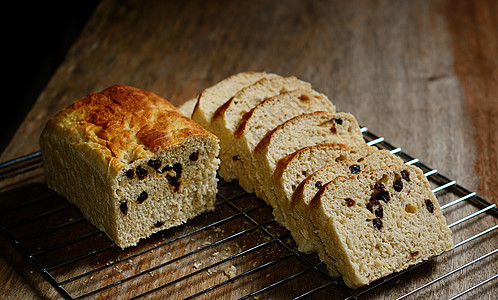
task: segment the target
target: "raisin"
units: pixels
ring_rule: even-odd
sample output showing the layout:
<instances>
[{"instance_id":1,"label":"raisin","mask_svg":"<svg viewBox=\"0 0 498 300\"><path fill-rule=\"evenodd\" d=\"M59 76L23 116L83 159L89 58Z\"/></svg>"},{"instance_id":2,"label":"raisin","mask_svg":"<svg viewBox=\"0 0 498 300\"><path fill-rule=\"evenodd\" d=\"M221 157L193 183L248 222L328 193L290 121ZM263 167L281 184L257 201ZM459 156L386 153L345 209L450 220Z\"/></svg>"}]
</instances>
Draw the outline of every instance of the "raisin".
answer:
<instances>
[{"instance_id":1,"label":"raisin","mask_svg":"<svg viewBox=\"0 0 498 300\"><path fill-rule=\"evenodd\" d=\"M163 221L159 221L155 223L154 226L154 227L158 228L164 225L165 222Z\"/></svg>"},{"instance_id":2,"label":"raisin","mask_svg":"<svg viewBox=\"0 0 498 300\"><path fill-rule=\"evenodd\" d=\"M406 170L403 170L400 172L403 179L407 181L410 181L409 174L410 173Z\"/></svg>"},{"instance_id":3,"label":"raisin","mask_svg":"<svg viewBox=\"0 0 498 300\"><path fill-rule=\"evenodd\" d=\"M147 165L151 167L156 170L158 170L161 166L161 161L157 159L158 160L149 160L147 163Z\"/></svg>"},{"instance_id":4,"label":"raisin","mask_svg":"<svg viewBox=\"0 0 498 300\"><path fill-rule=\"evenodd\" d=\"M140 204L145 201L148 197L148 193L146 191L142 191L138 197L137 200L138 203Z\"/></svg>"},{"instance_id":5,"label":"raisin","mask_svg":"<svg viewBox=\"0 0 498 300\"><path fill-rule=\"evenodd\" d=\"M378 199L374 198L376 197L372 197L369 199L369 203L372 205L378 205L380 204Z\"/></svg>"},{"instance_id":6,"label":"raisin","mask_svg":"<svg viewBox=\"0 0 498 300\"><path fill-rule=\"evenodd\" d=\"M126 215L128 211L127 201L125 200L119 202L120 204L120 209L123 214Z\"/></svg>"},{"instance_id":7,"label":"raisin","mask_svg":"<svg viewBox=\"0 0 498 300\"><path fill-rule=\"evenodd\" d=\"M361 170L361 169L359 165L353 165L349 167L350 170L352 174L356 174L362 171Z\"/></svg>"},{"instance_id":8,"label":"raisin","mask_svg":"<svg viewBox=\"0 0 498 300\"><path fill-rule=\"evenodd\" d=\"M236 155L232 157L233 161L239 161L240 160L240 156L238 155Z\"/></svg>"},{"instance_id":9,"label":"raisin","mask_svg":"<svg viewBox=\"0 0 498 300\"><path fill-rule=\"evenodd\" d=\"M330 131L334 134L338 133L337 132L337 128L336 130L335 126L332 126L330 129Z\"/></svg>"},{"instance_id":10,"label":"raisin","mask_svg":"<svg viewBox=\"0 0 498 300\"><path fill-rule=\"evenodd\" d=\"M182 165L180 163L176 163L173 165L173 169L176 173L176 176L178 180L181 176L182 170Z\"/></svg>"},{"instance_id":11,"label":"raisin","mask_svg":"<svg viewBox=\"0 0 498 300\"><path fill-rule=\"evenodd\" d=\"M384 184L380 182L377 182L376 184L375 182L374 189L380 192L383 191L387 190L386 189Z\"/></svg>"},{"instance_id":12,"label":"raisin","mask_svg":"<svg viewBox=\"0 0 498 300\"><path fill-rule=\"evenodd\" d=\"M378 219L382 219L383 217L383 209L381 205L376 211L375 209L375 215Z\"/></svg>"},{"instance_id":13,"label":"raisin","mask_svg":"<svg viewBox=\"0 0 498 300\"><path fill-rule=\"evenodd\" d=\"M379 219L373 219L372 222L373 226L378 229L380 230L381 229L383 225L381 220Z\"/></svg>"},{"instance_id":14,"label":"raisin","mask_svg":"<svg viewBox=\"0 0 498 300\"><path fill-rule=\"evenodd\" d=\"M343 120L339 118L335 118L335 123L339 125L342 125L343 121Z\"/></svg>"},{"instance_id":15,"label":"raisin","mask_svg":"<svg viewBox=\"0 0 498 300\"><path fill-rule=\"evenodd\" d=\"M135 173L133 169L130 169L126 171L125 174L127 178L132 179L133 179Z\"/></svg>"},{"instance_id":16,"label":"raisin","mask_svg":"<svg viewBox=\"0 0 498 300\"><path fill-rule=\"evenodd\" d=\"M139 180L142 180L147 176L148 172L147 170L140 166L138 166L135 171Z\"/></svg>"},{"instance_id":17,"label":"raisin","mask_svg":"<svg viewBox=\"0 0 498 300\"><path fill-rule=\"evenodd\" d=\"M194 152L195 153L190 154L189 159L192 161L197 161L199 156L199 152L198 151Z\"/></svg>"},{"instance_id":18,"label":"raisin","mask_svg":"<svg viewBox=\"0 0 498 300\"><path fill-rule=\"evenodd\" d=\"M170 185L174 186L176 185L178 181L176 176L174 176L167 174L166 177Z\"/></svg>"},{"instance_id":19,"label":"raisin","mask_svg":"<svg viewBox=\"0 0 498 300\"><path fill-rule=\"evenodd\" d=\"M370 212L373 212L373 207L372 203L368 203L367 202L366 207Z\"/></svg>"},{"instance_id":20,"label":"raisin","mask_svg":"<svg viewBox=\"0 0 498 300\"><path fill-rule=\"evenodd\" d=\"M181 183L180 182L178 179L180 179L176 176L168 175L166 176L169 183L171 185L174 187L174 191L177 192L179 189Z\"/></svg>"},{"instance_id":21,"label":"raisin","mask_svg":"<svg viewBox=\"0 0 498 300\"><path fill-rule=\"evenodd\" d=\"M177 181L174 186L174 191L177 192L178 192L178 191L180 187L181 182L179 181Z\"/></svg>"},{"instance_id":22,"label":"raisin","mask_svg":"<svg viewBox=\"0 0 498 300\"><path fill-rule=\"evenodd\" d=\"M419 255L419 251L415 251L409 254L411 255L409 256L414 257Z\"/></svg>"},{"instance_id":23,"label":"raisin","mask_svg":"<svg viewBox=\"0 0 498 300\"><path fill-rule=\"evenodd\" d=\"M427 200L425 200L425 202L427 209L430 213L433 213L434 211L434 206L432 202L433 201Z\"/></svg>"},{"instance_id":24,"label":"raisin","mask_svg":"<svg viewBox=\"0 0 498 300\"><path fill-rule=\"evenodd\" d=\"M354 205L355 203L355 201L354 200L350 198L346 198L345 201L347 206L350 207Z\"/></svg>"},{"instance_id":25,"label":"raisin","mask_svg":"<svg viewBox=\"0 0 498 300\"><path fill-rule=\"evenodd\" d=\"M379 192L379 193L375 195L375 199L383 201L386 203L388 203L390 200L390 196L388 191L383 191Z\"/></svg>"},{"instance_id":26,"label":"raisin","mask_svg":"<svg viewBox=\"0 0 498 300\"><path fill-rule=\"evenodd\" d=\"M319 189L322 187L322 182L321 181L317 181L315 184L315 187Z\"/></svg>"},{"instance_id":27,"label":"raisin","mask_svg":"<svg viewBox=\"0 0 498 300\"><path fill-rule=\"evenodd\" d=\"M400 192L403 188L403 183L401 179L396 180L393 184L393 187L396 192Z\"/></svg>"},{"instance_id":28,"label":"raisin","mask_svg":"<svg viewBox=\"0 0 498 300\"><path fill-rule=\"evenodd\" d=\"M173 170L173 167L169 165L165 166L161 171L161 172L165 172Z\"/></svg>"}]
</instances>

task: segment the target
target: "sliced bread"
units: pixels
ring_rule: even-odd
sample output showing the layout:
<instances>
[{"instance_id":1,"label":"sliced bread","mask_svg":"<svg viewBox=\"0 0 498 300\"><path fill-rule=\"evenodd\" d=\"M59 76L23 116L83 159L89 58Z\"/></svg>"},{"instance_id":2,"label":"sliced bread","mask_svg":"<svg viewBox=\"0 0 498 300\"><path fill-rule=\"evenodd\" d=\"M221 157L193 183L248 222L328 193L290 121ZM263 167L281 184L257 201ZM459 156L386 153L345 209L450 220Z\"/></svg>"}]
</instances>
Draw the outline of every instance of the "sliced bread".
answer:
<instances>
[{"instance_id":1,"label":"sliced bread","mask_svg":"<svg viewBox=\"0 0 498 300\"><path fill-rule=\"evenodd\" d=\"M271 78L280 77L279 75L263 72L242 72L231 76L202 91L198 98L192 114L192 119L209 131L211 120L216 110L243 88L254 83L263 78Z\"/></svg>"},{"instance_id":2,"label":"sliced bread","mask_svg":"<svg viewBox=\"0 0 498 300\"><path fill-rule=\"evenodd\" d=\"M239 182L242 187L247 190L246 186L251 188L258 185L251 173L256 167L253 163L252 156L255 147L267 132L286 121L301 114L319 111L327 111L334 112L335 108L331 101L324 95L315 91L303 90L292 90L294 91L284 92L278 95L265 100L244 115L242 122L234 133L235 141L235 151L234 156L239 159L234 160L234 164L242 164L246 172L239 177ZM236 169L242 169L239 167L233 167Z\"/></svg>"},{"instance_id":3,"label":"sliced bread","mask_svg":"<svg viewBox=\"0 0 498 300\"><path fill-rule=\"evenodd\" d=\"M282 158L304 147L328 143L340 143L353 146L366 145L356 119L348 113L314 112L300 115L289 120L267 133L254 149L254 161L256 179L262 188L261 194L257 196L264 199L273 206L275 216L280 223L286 226L285 218L283 218L273 190L273 174L278 161Z\"/></svg>"},{"instance_id":4,"label":"sliced bread","mask_svg":"<svg viewBox=\"0 0 498 300\"><path fill-rule=\"evenodd\" d=\"M246 172L242 164L237 163L239 158L236 155L234 139L234 133L241 122L244 115L252 109L252 108L266 99L274 96L286 91L297 89L302 89L311 90L311 85L292 76L293 77L263 78L255 83L244 88L239 91L231 98L216 110L211 121L211 131L220 138L220 157L221 161L219 173L221 177L228 181L238 178L239 182L243 181L243 187L249 192L253 192L252 186L247 184L244 180Z\"/></svg>"},{"instance_id":5,"label":"sliced bread","mask_svg":"<svg viewBox=\"0 0 498 300\"><path fill-rule=\"evenodd\" d=\"M292 195L297 186L307 177L324 166L346 160L356 160L378 150L376 147L370 146L363 144L359 146L348 146L341 144L321 144L312 146L305 147L290 154L279 160L273 175L274 198L285 225L288 229L295 228L293 217L291 212L291 203ZM306 246L309 244L300 242L307 237L298 236L302 233L299 230L291 232L299 246L299 250L305 253L313 252L314 248L301 246Z\"/></svg>"},{"instance_id":6,"label":"sliced bread","mask_svg":"<svg viewBox=\"0 0 498 300\"><path fill-rule=\"evenodd\" d=\"M323 186L311 201L310 209L312 221L316 227L327 252L335 261L335 266L342 275L345 283L350 287L355 288L368 284L378 279L440 254L445 251L453 248L451 233L427 179L419 168L406 165L396 165L372 171L367 171L348 177L340 176Z\"/></svg>"},{"instance_id":7,"label":"sliced bread","mask_svg":"<svg viewBox=\"0 0 498 300\"><path fill-rule=\"evenodd\" d=\"M339 176L348 176L353 174L357 174L363 171L368 171L377 169L392 165L403 165L403 160L386 150L377 150L359 158L351 156L353 159L327 165L319 169L304 179L293 192L287 187L292 183L296 183L295 176L284 178L280 177L280 181L287 185L283 195L280 197L286 197L280 201L291 200L290 205L286 206L289 202L282 203L282 207L286 215L291 216L288 219L288 226L299 248L302 252L309 253L316 250L320 250L321 242L311 221L309 216L310 210L309 205L312 199L322 186Z\"/></svg>"},{"instance_id":8,"label":"sliced bread","mask_svg":"<svg viewBox=\"0 0 498 300\"><path fill-rule=\"evenodd\" d=\"M183 103L178 109L188 117L191 118L193 111L197 102L197 98L192 98Z\"/></svg>"}]
</instances>

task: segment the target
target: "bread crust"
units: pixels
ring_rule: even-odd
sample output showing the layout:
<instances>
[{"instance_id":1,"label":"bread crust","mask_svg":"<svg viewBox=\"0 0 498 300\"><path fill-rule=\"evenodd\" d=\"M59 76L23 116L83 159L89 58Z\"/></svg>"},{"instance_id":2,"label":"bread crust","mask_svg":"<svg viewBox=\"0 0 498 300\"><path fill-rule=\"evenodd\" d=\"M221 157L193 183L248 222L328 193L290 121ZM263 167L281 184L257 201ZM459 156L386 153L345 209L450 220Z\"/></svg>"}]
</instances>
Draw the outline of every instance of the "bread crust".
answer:
<instances>
[{"instance_id":1,"label":"bread crust","mask_svg":"<svg viewBox=\"0 0 498 300\"><path fill-rule=\"evenodd\" d=\"M49 120L42 134L42 138L48 135L68 136L73 144L87 143L90 149L98 150L109 168L118 170L135 160L147 157L151 154L180 143L191 136L207 136L217 139L215 136L187 117L165 99L151 92L124 85L114 85L98 93L92 93L77 100Z\"/></svg>"}]
</instances>

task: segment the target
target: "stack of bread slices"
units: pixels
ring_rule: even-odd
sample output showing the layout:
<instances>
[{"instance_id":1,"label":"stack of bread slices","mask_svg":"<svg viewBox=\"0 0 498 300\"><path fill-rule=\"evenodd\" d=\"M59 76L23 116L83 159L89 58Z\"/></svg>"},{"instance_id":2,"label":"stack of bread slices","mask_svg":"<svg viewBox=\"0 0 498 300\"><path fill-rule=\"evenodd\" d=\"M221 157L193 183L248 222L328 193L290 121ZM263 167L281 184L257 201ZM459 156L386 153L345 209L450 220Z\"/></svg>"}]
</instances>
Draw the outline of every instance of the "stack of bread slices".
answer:
<instances>
[{"instance_id":1,"label":"stack of bread slices","mask_svg":"<svg viewBox=\"0 0 498 300\"><path fill-rule=\"evenodd\" d=\"M366 144L357 121L351 113L338 112L327 96L314 90L310 84L295 77L286 77L264 72L244 72L229 77L206 89L196 98L186 103L181 109L195 121L220 138L220 175L226 182L236 179L247 192L252 192L272 206L275 219L290 231L301 251L307 253L317 252L320 258L326 264L331 276L342 276L348 286L356 288L435 256L453 247L451 234L427 179L419 168L407 165L398 157L389 152Z\"/></svg>"}]
</instances>

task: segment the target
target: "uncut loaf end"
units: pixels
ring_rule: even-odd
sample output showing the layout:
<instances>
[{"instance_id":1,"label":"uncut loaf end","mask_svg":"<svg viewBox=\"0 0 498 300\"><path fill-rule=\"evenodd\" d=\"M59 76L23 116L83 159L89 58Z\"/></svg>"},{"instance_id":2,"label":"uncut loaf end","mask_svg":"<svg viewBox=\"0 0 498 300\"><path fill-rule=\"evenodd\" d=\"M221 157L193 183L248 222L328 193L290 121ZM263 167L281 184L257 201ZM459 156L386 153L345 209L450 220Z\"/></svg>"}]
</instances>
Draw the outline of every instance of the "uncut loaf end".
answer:
<instances>
[{"instance_id":1,"label":"uncut loaf end","mask_svg":"<svg viewBox=\"0 0 498 300\"><path fill-rule=\"evenodd\" d=\"M216 137L185 116L166 100L153 93L125 85L114 85L99 93L92 93L74 102L49 120L40 137L40 142L47 184L52 189L79 207L85 217L105 233L121 248L136 245L140 239L146 238L158 231L184 223L189 219L214 208L217 186L216 172L219 165L219 143Z\"/></svg>"}]
</instances>

